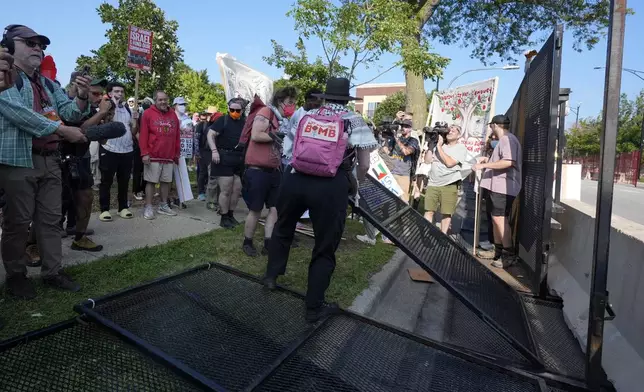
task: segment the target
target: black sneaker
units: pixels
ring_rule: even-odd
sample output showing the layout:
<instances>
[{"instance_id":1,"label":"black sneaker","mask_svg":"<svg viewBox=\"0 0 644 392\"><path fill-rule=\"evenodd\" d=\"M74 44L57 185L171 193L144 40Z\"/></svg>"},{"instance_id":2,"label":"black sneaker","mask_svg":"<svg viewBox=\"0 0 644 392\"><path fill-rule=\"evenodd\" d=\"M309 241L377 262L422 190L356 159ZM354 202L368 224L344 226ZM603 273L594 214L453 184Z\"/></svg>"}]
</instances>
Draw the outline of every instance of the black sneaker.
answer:
<instances>
[{"instance_id":1,"label":"black sneaker","mask_svg":"<svg viewBox=\"0 0 644 392\"><path fill-rule=\"evenodd\" d=\"M230 219L228 215L222 215L221 217L220 226L223 228L227 229L231 229L235 227L235 225Z\"/></svg>"},{"instance_id":2,"label":"black sneaker","mask_svg":"<svg viewBox=\"0 0 644 392\"><path fill-rule=\"evenodd\" d=\"M81 286L77 283L68 275L61 270L57 275L50 277L46 277L42 279L44 284L53 288L65 291L76 292L81 291Z\"/></svg>"},{"instance_id":3,"label":"black sneaker","mask_svg":"<svg viewBox=\"0 0 644 392\"><path fill-rule=\"evenodd\" d=\"M253 244L244 243L242 249L243 251L247 256L252 257L257 257L258 255L257 249L255 248Z\"/></svg>"},{"instance_id":4,"label":"black sneaker","mask_svg":"<svg viewBox=\"0 0 644 392\"><path fill-rule=\"evenodd\" d=\"M36 297L36 292L34 288L33 284L26 276L22 275L16 275L14 276L7 277L6 282L6 286L9 294L15 298L28 300Z\"/></svg>"},{"instance_id":5,"label":"black sneaker","mask_svg":"<svg viewBox=\"0 0 644 392\"><path fill-rule=\"evenodd\" d=\"M261 281L264 286L269 290L275 290L276 288L276 279L274 278L269 277L265 275L264 276Z\"/></svg>"},{"instance_id":6,"label":"black sneaker","mask_svg":"<svg viewBox=\"0 0 644 392\"><path fill-rule=\"evenodd\" d=\"M306 310L305 317L306 321L310 323L314 323L318 321L322 318L328 315L335 313L339 309L338 305L334 303L325 304L317 308L307 308Z\"/></svg>"}]
</instances>

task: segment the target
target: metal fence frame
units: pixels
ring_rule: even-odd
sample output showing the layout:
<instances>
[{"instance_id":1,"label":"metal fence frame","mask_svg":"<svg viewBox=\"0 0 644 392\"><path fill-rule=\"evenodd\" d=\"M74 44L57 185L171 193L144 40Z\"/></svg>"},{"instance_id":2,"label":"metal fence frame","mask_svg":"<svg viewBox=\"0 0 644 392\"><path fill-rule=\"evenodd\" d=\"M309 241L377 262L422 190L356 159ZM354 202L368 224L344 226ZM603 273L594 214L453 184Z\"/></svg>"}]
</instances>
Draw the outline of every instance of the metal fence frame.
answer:
<instances>
[{"instance_id":1,"label":"metal fence frame","mask_svg":"<svg viewBox=\"0 0 644 392\"><path fill-rule=\"evenodd\" d=\"M548 295L546 285L548 253L550 248L553 195L553 187L555 176L557 142L559 127L560 84L563 30L563 25L558 25L538 54L532 61L529 68L511 105L506 113L512 121L511 132L516 135L522 144L523 156L522 179L523 186L513 212L514 239L520 260L527 266L532 275L530 280L533 291L544 297ZM540 61L548 61L549 72L546 80L537 80L535 73ZM542 192L526 194L526 184L543 180ZM547 95L539 97L530 84L548 85ZM544 109L548 111L548 124L541 124ZM536 166L537 173L527 174L531 166ZM538 131L548 133L539 135L534 135L535 126ZM539 112L529 105L539 106ZM527 217L532 213L532 221ZM541 98L541 102L532 102Z\"/></svg>"}]
</instances>

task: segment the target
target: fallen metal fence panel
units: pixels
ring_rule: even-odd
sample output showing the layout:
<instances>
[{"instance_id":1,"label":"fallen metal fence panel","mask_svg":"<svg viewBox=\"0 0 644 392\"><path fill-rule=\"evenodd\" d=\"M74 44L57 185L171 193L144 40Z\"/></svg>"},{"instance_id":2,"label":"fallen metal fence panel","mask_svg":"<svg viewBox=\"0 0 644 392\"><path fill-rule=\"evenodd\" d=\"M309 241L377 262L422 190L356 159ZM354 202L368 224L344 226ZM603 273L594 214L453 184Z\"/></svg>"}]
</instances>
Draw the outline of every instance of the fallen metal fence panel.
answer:
<instances>
[{"instance_id":1,"label":"fallen metal fence panel","mask_svg":"<svg viewBox=\"0 0 644 392\"><path fill-rule=\"evenodd\" d=\"M523 304L519 295L505 282L418 213L404 203L378 181L369 176L360 185L358 206L352 199L352 204L361 215L379 229L413 260L430 274L499 335L536 366L542 366L536 350Z\"/></svg>"},{"instance_id":2,"label":"fallen metal fence panel","mask_svg":"<svg viewBox=\"0 0 644 392\"><path fill-rule=\"evenodd\" d=\"M49 328L22 336L0 344L0 390L16 392L73 392L106 391L190 392L202 390L183 377L146 356L97 324L83 324L72 320Z\"/></svg>"},{"instance_id":3,"label":"fallen metal fence panel","mask_svg":"<svg viewBox=\"0 0 644 392\"><path fill-rule=\"evenodd\" d=\"M171 277L105 298L86 302L75 308L87 317L112 329L167 364L180 370L186 368L204 378L201 383L206 389L217 390L206 385L216 385L231 391L453 391L543 391L544 382L517 369L501 366L445 345L405 333L349 312L337 311L315 325L305 323L303 295L287 290L266 291L257 279L223 266L214 265L210 268L197 269L177 277Z\"/></svg>"}]
</instances>

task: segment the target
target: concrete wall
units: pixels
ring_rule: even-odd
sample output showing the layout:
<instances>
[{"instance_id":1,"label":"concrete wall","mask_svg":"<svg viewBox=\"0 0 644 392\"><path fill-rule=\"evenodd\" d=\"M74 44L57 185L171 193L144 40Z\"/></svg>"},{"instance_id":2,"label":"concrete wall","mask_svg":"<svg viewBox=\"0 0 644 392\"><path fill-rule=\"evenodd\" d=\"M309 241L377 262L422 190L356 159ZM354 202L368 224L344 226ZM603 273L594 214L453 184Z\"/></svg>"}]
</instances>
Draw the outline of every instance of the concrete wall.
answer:
<instances>
[{"instance_id":1,"label":"concrete wall","mask_svg":"<svg viewBox=\"0 0 644 392\"><path fill-rule=\"evenodd\" d=\"M644 391L644 226L613 215L610 242L608 288L610 295L609 300L617 315L616 320L605 322L603 357L603 366L609 377L619 391ZM553 231L554 249L550 253L548 279L549 287L564 299L564 315L569 326L585 351L586 343L595 218L595 207L573 200L567 200L562 203L566 211L553 217L562 224L561 230ZM644 213L643 211L633 211L634 215Z\"/></svg>"}]
</instances>

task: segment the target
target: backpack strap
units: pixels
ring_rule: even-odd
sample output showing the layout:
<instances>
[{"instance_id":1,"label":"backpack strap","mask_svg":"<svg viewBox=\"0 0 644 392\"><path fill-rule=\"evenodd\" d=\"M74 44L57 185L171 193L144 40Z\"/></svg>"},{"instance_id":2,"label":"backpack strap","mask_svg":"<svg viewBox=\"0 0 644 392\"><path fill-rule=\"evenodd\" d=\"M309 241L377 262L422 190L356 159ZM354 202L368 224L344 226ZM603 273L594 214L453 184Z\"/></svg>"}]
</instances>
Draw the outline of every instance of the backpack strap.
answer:
<instances>
[{"instance_id":1,"label":"backpack strap","mask_svg":"<svg viewBox=\"0 0 644 392\"><path fill-rule=\"evenodd\" d=\"M20 75L20 71L17 75L15 82L15 86L19 92L21 92L24 86L24 81L21 74ZM53 83L50 79L46 78L45 79L45 86L52 94L52 96L55 92L55 87Z\"/></svg>"}]
</instances>

